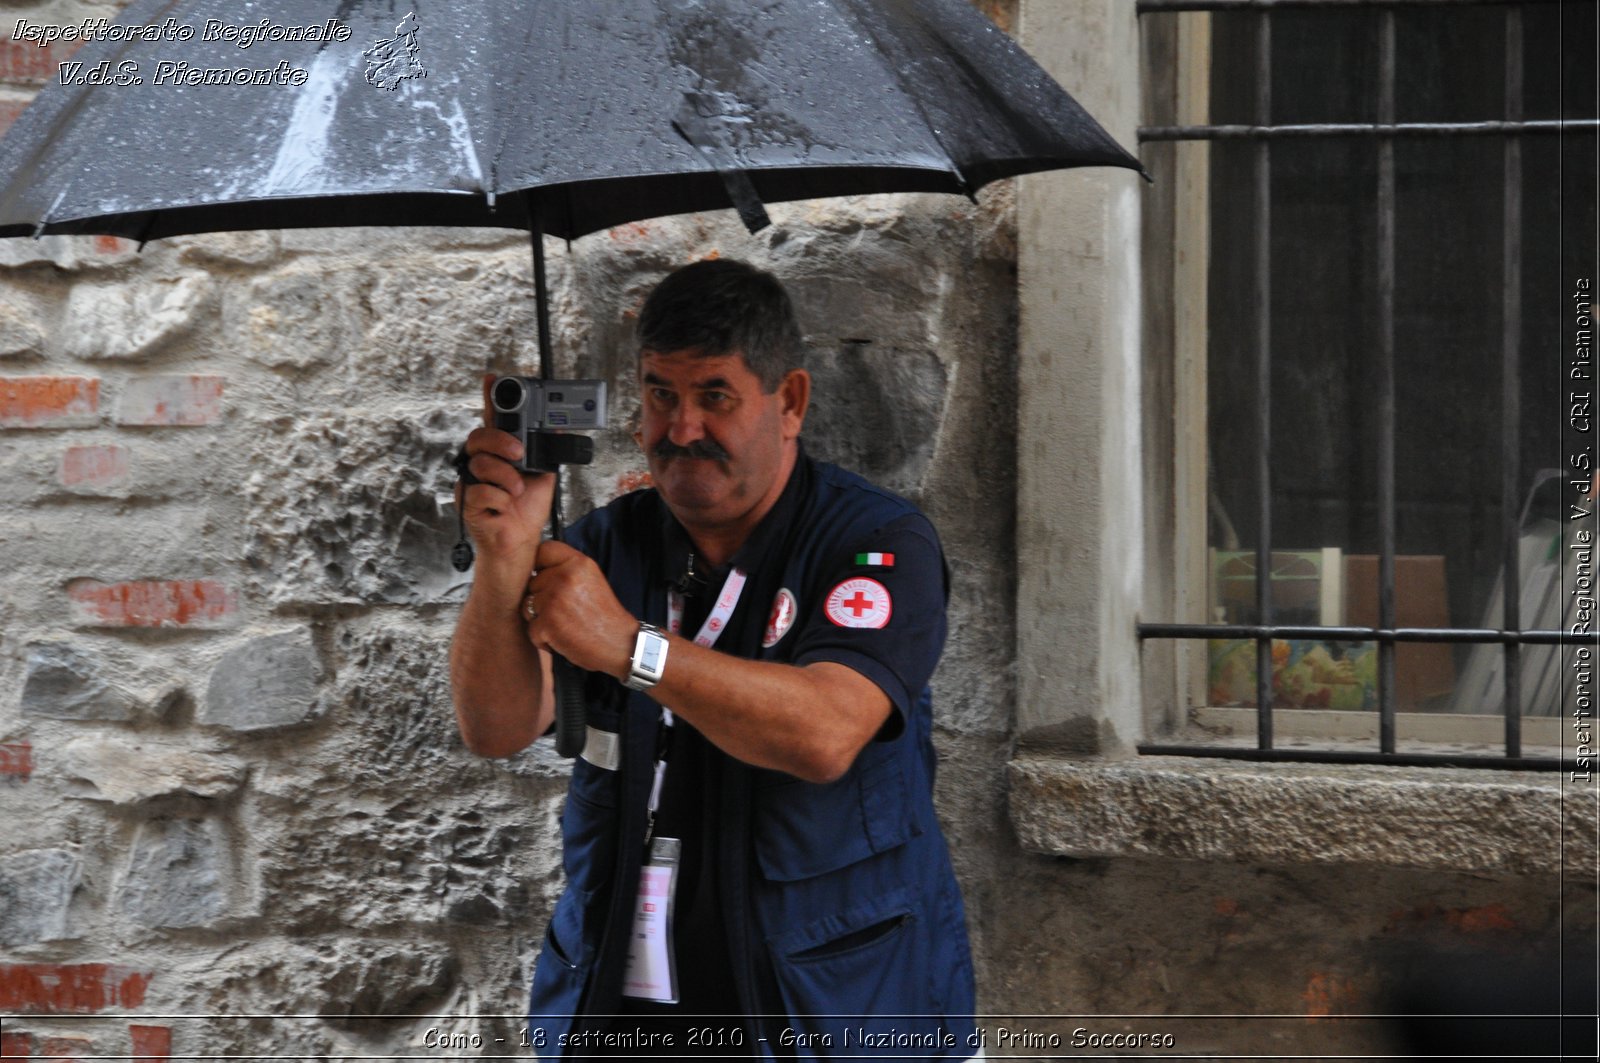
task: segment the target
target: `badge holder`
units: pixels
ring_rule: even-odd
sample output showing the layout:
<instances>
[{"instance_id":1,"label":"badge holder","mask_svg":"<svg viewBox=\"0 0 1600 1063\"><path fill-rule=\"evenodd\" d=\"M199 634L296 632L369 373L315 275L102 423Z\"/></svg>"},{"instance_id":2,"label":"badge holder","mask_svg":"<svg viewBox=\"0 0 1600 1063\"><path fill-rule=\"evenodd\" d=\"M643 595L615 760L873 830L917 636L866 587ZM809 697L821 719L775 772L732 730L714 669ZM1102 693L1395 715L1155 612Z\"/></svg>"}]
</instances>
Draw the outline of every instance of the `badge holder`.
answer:
<instances>
[{"instance_id":1,"label":"badge holder","mask_svg":"<svg viewBox=\"0 0 1600 1063\"><path fill-rule=\"evenodd\" d=\"M623 995L631 998L669 1004L678 1002L678 985L673 938L675 895L681 852L681 840L665 837L653 838L641 874L623 982Z\"/></svg>"}]
</instances>

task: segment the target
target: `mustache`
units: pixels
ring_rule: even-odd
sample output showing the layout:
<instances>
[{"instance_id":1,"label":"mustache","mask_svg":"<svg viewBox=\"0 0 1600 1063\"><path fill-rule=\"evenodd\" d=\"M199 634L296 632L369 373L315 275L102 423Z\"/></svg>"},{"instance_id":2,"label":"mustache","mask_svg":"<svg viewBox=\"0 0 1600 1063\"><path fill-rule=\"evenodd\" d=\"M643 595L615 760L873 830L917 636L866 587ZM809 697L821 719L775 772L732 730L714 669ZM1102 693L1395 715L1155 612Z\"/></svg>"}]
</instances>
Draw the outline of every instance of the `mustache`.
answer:
<instances>
[{"instance_id":1,"label":"mustache","mask_svg":"<svg viewBox=\"0 0 1600 1063\"><path fill-rule=\"evenodd\" d=\"M686 446L680 446L674 443L667 437L663 436L652 448L652 455L666 459L682 457L694 459L726 461L731 460L728 452L712 439L704 438L695 440Z\"/></svg>"}]
</instances>

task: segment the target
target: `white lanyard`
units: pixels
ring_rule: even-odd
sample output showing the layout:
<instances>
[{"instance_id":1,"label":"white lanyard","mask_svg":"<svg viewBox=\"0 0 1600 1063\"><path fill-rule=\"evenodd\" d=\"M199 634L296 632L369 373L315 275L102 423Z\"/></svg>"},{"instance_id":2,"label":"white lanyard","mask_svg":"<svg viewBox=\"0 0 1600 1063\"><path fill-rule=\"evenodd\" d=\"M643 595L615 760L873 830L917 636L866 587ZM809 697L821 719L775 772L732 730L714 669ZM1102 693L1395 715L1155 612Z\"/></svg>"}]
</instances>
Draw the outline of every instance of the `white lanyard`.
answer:
<instances>
[{"instance_id":1,"label":"white lanyard","mask_svg":"<svg viewBox=\"0 0 1600 1063\"><path fill-rule=\"evenodd\" d=\"M734 567L726 578L717 600L693 641L698 645L709 648L716 642L725 628L740 598L747 579L746 573ZM684 610L683 594L673 589L668 596L668 632L680 635Z\"/></svg>"},{"instance_id":2,"label":"white lanyard","mask_svg":"<svg viewBox=\"0 0 1600 1063\"><path fill-rule=\"evenodd\" d=\"M693 641L697 645L708 648L713 646L725 629L740 599L748 577L741 569L732 568L726 578L716 601ZM658 742L657 758L654 765L654 777L647 807L647 844L653 833L655 814L658 808L666 767L667 730L673 726L674 718L670 708L662 707L662 729ZM668 597L668 631L673 634L681 634L684 611L684 597L679 591L671 590Z\"/></svg>"}]
</instances>

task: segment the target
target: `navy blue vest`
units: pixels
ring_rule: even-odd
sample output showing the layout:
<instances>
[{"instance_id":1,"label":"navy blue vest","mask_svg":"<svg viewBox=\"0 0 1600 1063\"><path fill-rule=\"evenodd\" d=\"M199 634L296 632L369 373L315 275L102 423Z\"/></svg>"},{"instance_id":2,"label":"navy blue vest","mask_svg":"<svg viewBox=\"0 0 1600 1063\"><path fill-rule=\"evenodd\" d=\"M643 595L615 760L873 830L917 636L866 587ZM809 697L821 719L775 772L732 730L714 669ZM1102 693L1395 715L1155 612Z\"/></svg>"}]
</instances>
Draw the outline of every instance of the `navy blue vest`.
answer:
<instances>
[{"instance_id":1,"label":"navy blue vest","mask_svg":"<svg viewBox=\"0 0 1600 1063\"><path fill-rule=\"evenodd\" d=\"M962 902L931 801L935 767L929 690L896 691L891 679L867 672L895 701L895 717L841 779L820 785L725 758L720 816L724 851L716 859L733 971L748 1016L775 1016L746 1023L753 1054L786 1038L801 1058L867 1053L960 1059L973 1055L974 988ZM620 762L614 771L577 759L561 819L567 887L556 906L533 978L529 1028L542 1032L541 1057L582 1053L584 1039L602 1033L618 1004L640 866L660 707L646 694L628 691L609 677L590 675L586 685L590 726L619 735ZM796 630L814 622L844 563L881 540L886 527L928 537L937 565L898 577L936 581L937 645L942 642L946 577L932 528L910 503L836 467L801 458L783 496L735 560L751 577L718 650L744 657L791 663L802 646L793 636L762 646L770 608L781 587L797 602ZM574 525L568 540L598 562L622 605L641 619L665 626L668 583L682 572L676 544L686 540L653 489L620 498ZM847 649L800 655L802 659L852 659Z\"/></svg>"}]
</instances>

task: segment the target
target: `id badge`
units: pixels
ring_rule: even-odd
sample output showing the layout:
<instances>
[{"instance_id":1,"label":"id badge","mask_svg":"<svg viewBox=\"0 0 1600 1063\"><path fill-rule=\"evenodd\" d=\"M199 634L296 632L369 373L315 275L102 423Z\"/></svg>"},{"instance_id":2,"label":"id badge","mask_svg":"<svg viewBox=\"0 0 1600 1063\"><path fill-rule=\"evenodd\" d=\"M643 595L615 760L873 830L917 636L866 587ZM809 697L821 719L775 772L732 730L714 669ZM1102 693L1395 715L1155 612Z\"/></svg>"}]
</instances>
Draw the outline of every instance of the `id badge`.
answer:
<instances>
[{"instance_id":1,"label":"id badge","mask_svg":"<svg viewBox=\"0 0 1600 1063\"><path fill-rule=\"evenodd\" d=\"M681 851L681 840L665 837L655 837L642 870L621 994L627 997L664 1003L676 1003L678 999L675 960L672 931L675 890Z\"/></svg>"}]
</instances>

